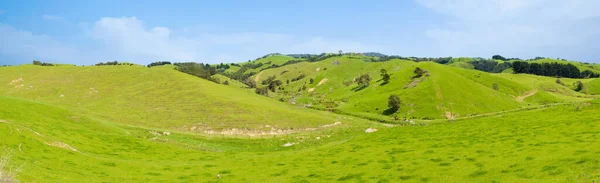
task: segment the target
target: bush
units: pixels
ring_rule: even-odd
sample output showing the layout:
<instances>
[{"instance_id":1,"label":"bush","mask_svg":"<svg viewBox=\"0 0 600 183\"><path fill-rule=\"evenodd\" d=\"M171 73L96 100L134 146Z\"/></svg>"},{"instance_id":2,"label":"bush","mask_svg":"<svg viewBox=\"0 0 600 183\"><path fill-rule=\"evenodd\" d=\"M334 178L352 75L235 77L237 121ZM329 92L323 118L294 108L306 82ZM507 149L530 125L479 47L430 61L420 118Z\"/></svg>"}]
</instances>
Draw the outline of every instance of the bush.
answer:
<instances>
[{"instance_id":1,"label":"bush","mask_svg":"<svg viewBox=\"0 0 600 183\"><path fill-rule=\"evenodd\" d=\"M256 81L251 78L247 78L245 82L246 86L247 84L249 88L256 88L257 86L257 85Z\"/></svg>"},{"instance_id":2,"label":"bush","mask_svg":"<svg viewBox=\"0 0 600 183\"><path fill-rule=\"evenodd\" d=\"M155 66L167 65L171 65L171 62L167 61L157 61L159 62L154 62L147 65L147 67L150 67L148 68Z\"/></svg>"},{"instance_id":3,"label":"bush","mask_svg":"<svg viewBox=\"0 0 600 183\"><path fill-rule=\"evenodd\" d=\"M268 88L266 87L260 87L262 88L257 88L255 89L255 93L261 95L268 96Z\"/></svg>"},{"instance_id":4,"label":"bush","mask_svg":"<svg viewBox=\"0 0 600 183\"><path fill-rule=\"evenodd\" d=\"M312 78L309 79L309 84L313 84L314 83L314 79Z\"/></svg>"},{"instance_id":5,"label":"bush","mask_svg":"<svg viewBox=\"0 0 600 183\"><path fill-rule=\"evenodd\" d=\"M222 84L226 85L230 85L229 84L228 80L224 81Z\"/></svg>"},{"instance_id":6,"label":"bush","mask_svg":"<svg viewBox=\"0 0 600 183\"><path fill-rule=\"evenodd\" d=\"M292 78L291 82L292 80L292 82L300 80L304 78L306 76L303 74L299 75L298 77L294 78Z\"/></svg>"},{"instance_id":7,"label":"bush","mask_svg":"<svg viewBox=\"0 0 600 183\"><path fill-rule=\"evenodd\" d=\"M499 90L499 87L497 83L493 83L492 87L493 87L494 90Z\"/></svg>"},{"instance_id":8,"label":"bush","mask_svg":"<svg viewBox=\"0 0 600 183\"><path fill-rule=\"evenodd\" d=\"M584 84L580 81L576 81L578 82L574 83L575 88L574 90L578 92L583 90L584 88Z\"/></svg>"},{"instance_id":9,"label":"bush","mask_svg":"<svg viewBox=\"0 0 600 183\"><path fill-rule=\"evenodd\" d=\"M414 74L413 78L419 78L423 76L423 74L427 73L427 71L418 67L417 66L413 72L415 75Z\"/></svg>"},{"instance_id":10,"label":"bush","mask_svg":"<svg viewBox=\"0 0 600 183\"><path fill-rule=\"evenodd\" d=\"M388 101L388 107L389 107L394 110L397 111L399 109L400 109L401 104L401 100L400 100L399 96L398 96L394 94L393 94L389 96Z\"/></svg>"},{"instance_id":11,"label":"bush","mask_svg":"<svg viewBox=\"0 0 600 183\"><path fill-rule=\"evenodd\" d=\"M357 83L361 86L365 87L369 86L369 84L371 80L370 76L367 74L366 74L359 76L359 78L357 79Z\"/></svg>"},{"instance_id":12,"label":"bush","mask_svg":"<svg viewBox=\"0 0 600 183\"><path fill-rule=\"evenodd\" d=\"M49 63L42 62L37 60L33 60L33 65L48 66L54 66L53 64Z\"/></svg>"}]
</instances>

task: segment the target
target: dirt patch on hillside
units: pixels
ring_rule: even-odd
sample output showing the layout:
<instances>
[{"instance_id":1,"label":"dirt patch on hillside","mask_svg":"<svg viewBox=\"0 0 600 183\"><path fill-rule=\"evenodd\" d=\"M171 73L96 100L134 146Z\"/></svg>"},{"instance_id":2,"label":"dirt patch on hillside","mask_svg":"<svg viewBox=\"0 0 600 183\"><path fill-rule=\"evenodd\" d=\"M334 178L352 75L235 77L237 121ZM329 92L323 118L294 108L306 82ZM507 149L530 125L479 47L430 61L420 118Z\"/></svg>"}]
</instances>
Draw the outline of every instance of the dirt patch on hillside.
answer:
<instances>
[{"instance_id":1,"label":"dirt patch on hillside","mask_svg":"<svg viewBox=\"0 0 600 183\"><path fill-rule=\"evenodd\" d=\"M61 148L73 151L78 151L78 150L67 144L62 142L58 142L54 141L56 142L45 143L50 146L55 147Z\"/></svg>"},{"instance_id":2,"label":"dirt patch on hillside","mask_svg":"<svg viewBox=\"0 0 600 183\"><path fill-rule=\"evenodd\" d=\"M309 88L308 90L309 94L310 92L314 92L316 88Z\"/></svg>"},{"instance_id":3,"label":"dirt patch on hillside","mask_svg":"<svg viewBox=\"0 0 600 183\"><path fill-rule=\"evenodd\" d=\"M261 72L260 72L256 75L254 79L256 83L257 82L258 83L260 79L260 77L263 72L262 70Z\"/></svg>"},{"instance_id":4,"label":"dirt patch on hillside","mask_svg":"<svg viewBox=\"0 0 600 183\"><path fill-rule=\"evenodd\" d=\"M533 89L533 90L526 92L522 95L518 96L517 96L515 100L518 102L523 102L525 98L527 98L534 95L538 92L537 89Z\"/></svg>"},{"instance_id":5,"label":"dirt patch on hillside","mask_svg":"<svg viewBox=\"0 0 600 183\"><path fill-rule=\"evenodd\" d=\"M328 83L328 79L326 78L323 79L316 85L319 86L326 83L327 81Z\"/></svg>"},{"instance_id":6,"label":"dirt patch on hillside","mask_svg":"<svg viewBox=\"0 0 600 183\"><path fill-rule=\"evenodd\" d=\"M0 118L0 123L6 123L8 121L1 119Z\"/></svg>"},{"instance_id":7,"label":"dirt patch on hillside","mask_svg":"<svg viewBox=\"0 0 600 183\"><path fill-rule=\"evenodd\" d=\"M318 130L332 127L337 126L342 124L342 122L336 122L332 124L323 125L318 127L312 128L305 128L295 129L291 128L287 129L278 129L265 124L265 127L272 127L268 130L253 130L247 129L233 128L221 130L214 130L209 127L205 128L199 128L193 125L190 129L189 127L190 131L200 131L206 134L217 135L239 135L255 137L256 136L265 136L280 135L291 134L300 132L305 131L314 131Z\"/></svg>"}]
</instances>

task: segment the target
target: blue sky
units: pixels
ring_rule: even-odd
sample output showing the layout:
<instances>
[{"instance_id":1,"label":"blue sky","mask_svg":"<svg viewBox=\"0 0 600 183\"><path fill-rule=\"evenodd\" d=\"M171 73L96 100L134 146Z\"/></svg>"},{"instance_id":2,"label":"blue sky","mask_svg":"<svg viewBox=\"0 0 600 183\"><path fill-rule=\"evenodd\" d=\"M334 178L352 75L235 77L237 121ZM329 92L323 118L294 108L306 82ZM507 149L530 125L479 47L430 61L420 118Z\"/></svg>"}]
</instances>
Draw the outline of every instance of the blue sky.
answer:
<instances>
[{"instance_id":1,"label":"blue sky","mask_svg":"<svg viewBox=\"0 0 600 183\"><path fill-rule=\"evenodd\" d=\"M103 61L126 61L143 64L161 60L208 62L238 62L257 58L268 53L315 53L344 51L349 52L378 52L406 56L425 56L432 57L449 56L490 57L495 54L511 57L530 58L538 56L593 62L600 62L600 11L596 11L600 4L597 0L399 0L344 1L277 1L273 0L255 1L133 1L49 1L7 0L0 3L0 64L12 64L29 63L34 59L57 63L91 64Z\"/></svg>"}]
</instances>

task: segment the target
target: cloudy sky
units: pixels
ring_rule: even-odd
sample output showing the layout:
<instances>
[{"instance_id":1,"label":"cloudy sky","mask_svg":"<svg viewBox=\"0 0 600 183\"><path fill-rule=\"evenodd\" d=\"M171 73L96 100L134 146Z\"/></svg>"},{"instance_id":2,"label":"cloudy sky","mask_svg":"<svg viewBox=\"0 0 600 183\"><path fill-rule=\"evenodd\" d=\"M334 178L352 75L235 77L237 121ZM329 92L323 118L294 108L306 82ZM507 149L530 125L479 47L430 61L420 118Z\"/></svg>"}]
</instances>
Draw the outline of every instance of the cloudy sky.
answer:
<instances>
[{"instance_id":1,"label":"cloudy sky","mask_svg":"<svg viewBox=\"0 0 600 183\"><path fill-rule=\"evenodd\" d=\"M7 0L0 3L0 64L12 64L29 63L34 59L57 63L92 64L101 61L126 61L143 64L161 60L207 62L211 63L238 62L257 58L268 53L315 53L344 51L349 52L378 52L406 56L426 56L430 57L451 56L490 57L495 54L511 57L528 58L539 56L600 63L600 11L595 11L600 5L599 0L420 0L322 1L311 0L295 1L258 0L253 2L224 0L220 1L151 1L126 1L106 0L93 2L71 1L49 1Z\"/></svg>"}]
</instances>

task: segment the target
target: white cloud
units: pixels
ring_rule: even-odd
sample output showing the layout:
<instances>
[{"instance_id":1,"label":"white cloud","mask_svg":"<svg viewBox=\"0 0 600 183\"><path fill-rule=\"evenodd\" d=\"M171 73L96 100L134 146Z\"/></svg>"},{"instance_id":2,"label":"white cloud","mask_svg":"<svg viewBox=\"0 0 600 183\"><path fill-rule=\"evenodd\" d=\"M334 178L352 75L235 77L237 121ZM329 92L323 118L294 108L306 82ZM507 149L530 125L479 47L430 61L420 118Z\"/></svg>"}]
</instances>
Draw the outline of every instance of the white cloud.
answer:
<instances>
[{"instance_id":1,"label":"white cloud","mask_svg":"<svg viewBox=\"0 0 600 183\"><path fill-rule=\"evenodd\" d=\"M165 60L180 62L185 61L208 62L239 62L259 57L269 53L309 53L336 52L340 49L347 52L385 51L385 47L370 45L348 40L335 40L317 36L300 36L276 33L244 32L225 34L217 33L213 30L198 30L190 31L190 28L173 29L160 26L148 26L142 21L134 17L105 17L91 24L81 23L79 25L85 33L85 39L81 40L77 46L73 46L49 36L16 29L12 26L0 23L0 56L9 56L27 62L34 59L39 59L43 61L59 63L92 64L101 61L117 60L145 64L156 61ZM61 17L45 15L44 20L63 21ZM197 26L191 29L202 28Z\"/></svg>"},{"instance_id":2,"label":"white cloud","mask_svg":"<svg viewBox=\"0 0 600 183\"><path fill-rule=\"evenodd\" d=\"M62 21L63 19L63 17L54 15L42 15L42 19L44 20L51 21Z\"/></svg>"},{"instance_id":3,"label":"white cloud","mask_svg":"<svg viewBox=\"0 0 600 183\"><path fill-rule=\"evenodd\" d=\"M492 0L485 1L477 0L416 0L421 4L443 15L449 16L450 20L437 28L426 31L426 35L433 39L436 43L438 51L443 54L457 56L484 56L488 57L493 54L505 54L510 57L530 57L537 56L566 57L574 59L591 60L600 59L600 53L594 53L588 50L599 47L597 42L600 37L597 30L600 26L600 11L595 11L596 7L600 7L600 1L592 0Z\"/></svg>"},{"instance_id":4,"label":"white cloud","mask_svg":"<svg viewBox=\"0 0 600 183\"><path fill-rule=\"evenodd\" d=\"M308 53L335 52L340 49L347 51L374 51L376 47L362 44L357 42L331 40L320 37L302 37L290 35L273 33L259 33L253 32L226 34L217 34L199 31L189 35L177 35L176 32L166 27L147 27L144 22L134 17L123 17L119 18L105 17L96 22L89 31L92 38L103 41L108 49L123 59L141 63L146 63L158 60L185 61L218 62L236 62L254 58L271 52L290 53ZM189 32L189 29L183 29L184 32Z\"/></svg>"}]
</instances>

